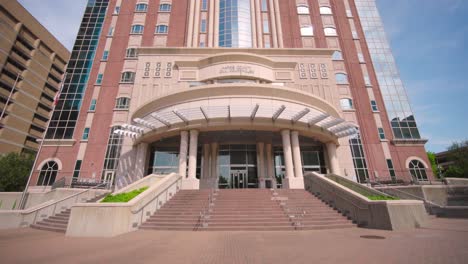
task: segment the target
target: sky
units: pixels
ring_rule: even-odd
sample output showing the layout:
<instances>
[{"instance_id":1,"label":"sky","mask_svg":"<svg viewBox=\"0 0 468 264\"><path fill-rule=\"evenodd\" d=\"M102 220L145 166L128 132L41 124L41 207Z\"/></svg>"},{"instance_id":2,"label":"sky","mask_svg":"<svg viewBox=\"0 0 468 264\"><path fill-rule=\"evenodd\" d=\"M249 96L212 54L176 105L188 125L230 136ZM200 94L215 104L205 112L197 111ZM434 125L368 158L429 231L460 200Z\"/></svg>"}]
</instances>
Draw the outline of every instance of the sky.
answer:
<instances>
[{"instance_id":1,"label":"sky","mask_svg":"<svg viewBox=\"0 0 468 264\"><path fill-rule=\"evenodd\" d=\"M413 108L418 125L423 137L429 139L425 149L429 151L437 152L444 151L452 142L468 139L468 88L465 83L468 66L468 49L466 49L468 37L468 1L464 0L377 0L379 8L392 49ZM71 51L87 0L20 0L18 1Z\"/></svg>"}]
</instances>

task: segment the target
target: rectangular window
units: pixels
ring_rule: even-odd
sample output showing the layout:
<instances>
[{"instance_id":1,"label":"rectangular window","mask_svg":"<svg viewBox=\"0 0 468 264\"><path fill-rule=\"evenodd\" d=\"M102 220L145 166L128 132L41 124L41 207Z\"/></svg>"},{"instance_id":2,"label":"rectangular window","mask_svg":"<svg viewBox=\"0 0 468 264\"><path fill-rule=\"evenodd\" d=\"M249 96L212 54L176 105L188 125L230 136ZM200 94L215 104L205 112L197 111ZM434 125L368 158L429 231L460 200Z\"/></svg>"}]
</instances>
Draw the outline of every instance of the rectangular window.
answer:
<instances>
[{"instance_id":1,"label":"rectangular window","mask_svg":"<svg viewBox=\"0 0 468 264\"><path fill-rule=\"evenodd\" d=\"M88 128L85 128L83 133L82 140L88 140L89 136L90 128L86 127Z\"/></svg>"},{"instance_id":2,"label":"rectangular window","mask_svg":"<svg viewBox=\"0 0 468 264\"><path fill-rule=\"evenodd\" d=\"M82 160L77 160L75 164L75 170L74 168L73 178L78 178L80 173L81 168Z\"/></svg>"},{"instance_id":3,"label":"rectangular window","mask_svg":"<svg viewBox=\"0 0 468 264\"><path fill-rule=\"evenodd\" d=\"M207 11L208 9L208 0L202 0L201 9L201 11Z\"/></svg>"},{"instance_id":4,"label":"rectangular window","mask_svg":"<svg viewBox=\"0 0 468 264\"><path fill-rule=\"evenodd\" d=\"M268 34L270 33L269 28L269 24L268 17L263 17L263 32L264 34Z\"/></svg>"},{"instance_id":5,"label":"rectangular window","mask_svg":"<svg viewBox=\"0 0 468 264\"><path fill-rule=\"evenodd\" d=\"M103 53L102 61L103 59L103 61L107 61L109 53L109 51L105 50Z\"/></svg>"},{"instance_id":6,"label":"rectangular window","mask_svg":"<svg viewBox=\"0 0 468 264\"><path fill-rule=\"evenodd\" d=\"M378 129L379 137L382 141L383 140L386 139L384 131L384 129L379 127Z\"/></svg>"},{"instance_id":7,"label":"rectangular window","mask_svg":"<svg viewBox=\"0 0 468 264\"><path fill-rule=\"evenodd\" d=\"M114 28L112 27L110 27L108 32L108 36L112 36L113 34Z\"/></svg>"},{"instance_id":8,"label":"rectangular window","mask_svg":"<svg viewBox=\"0 0 468 264\"><path fill-rule=\"evenodd\" d=\"M98 85L101 85L102 84L103 74L98 74L96 81L97 86Z\"/></svg>"},{"instance_id":9,"label":"rectangular window","mask_svg":"<svg viewBox=\"0 0 468 264\"><path fill-rule=\"evenodd\" d=\"M267 0L262 0L261 3L261 10L262 12L266 12L268 11L268 7Z\"/></svg>"},{"instance_id":10,"label":"rectangular window","mask_svg":"<svg viewBox=\"0 0 468 264\"><path fill-rule=\"evenodd\" d=\"M114 12L114 14L119 14L120 12L120 6L116 6Z\"/></svg>"},{"instance_id":11,"label":"rectangular window","mask_svg":"<svg viewBox=\"0 0 468 264\"><path fill-rule=\"evenodd\" d=\"M378 112L378 109L377 104L375 100L371 100L371 107L373 112Z\"/></svg>"},{"instance_id":12,"label":"rectangular window","mask_svg":"<svg viewBox=\"0 0 468 264\"><path fill-rule=\"evenodd\" d=\"M201 19L200 28L200 33L206 33L207 23L206 19Z\"/></svg>"},{"instance_id":13,"label":"rectangular window","mask_svg":"<svg viewBox=\"0 0 468 264\"><path fill-rule=\"evenodd\" d=\"M90 104L89 111L95 111L96 107L97 100L96 99L92 99Z\"/></svg>"},{"instance_id":14,"label":"rectangular window","mask_svg":"<svg viewBox=\"0 0 468 264\"><path fill-rule=\"evenodd\" d=\"M387 159L387 164L389 171L390 176L393 178L396 176L392 160L391 159Z\"/></svg>"},{"instance_id":15,"label":"rectangular window","mask_svg":"<svg viewBox=\"0 0 468 264\"><path fill-rule=\"evenodd\" d=\"M365 63L364 57L362 53L358 53L358 58L360 63ZM367 83L366 84L367 86Z\"/></svg>"}]
</instances>

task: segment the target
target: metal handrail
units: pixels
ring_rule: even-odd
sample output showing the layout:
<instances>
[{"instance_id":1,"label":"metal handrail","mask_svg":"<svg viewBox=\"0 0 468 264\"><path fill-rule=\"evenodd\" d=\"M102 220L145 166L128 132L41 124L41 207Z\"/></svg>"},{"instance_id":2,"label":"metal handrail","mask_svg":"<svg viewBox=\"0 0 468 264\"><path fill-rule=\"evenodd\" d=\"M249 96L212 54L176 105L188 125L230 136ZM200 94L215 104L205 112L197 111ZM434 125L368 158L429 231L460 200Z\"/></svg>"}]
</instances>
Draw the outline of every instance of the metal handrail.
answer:
<instances>
[{"instance_id":1,"label":"metal handrail","mask_svg":"<svg viewBox=\"0 0 468 264\"><path fill-rule=\"evenodd\" d=\"M168 186L164 189L157 195L143 205L137 210L131 210L132 214L136 214L142 210L152 202L156 199L160 197L162 195L160 194L166 193L166 197L167 195L167 190L174 186L174 185L178 185L178 183L182 180L182 176L179 176L177 180L173 183ZM179 190L179 188L176 189ZM166 200L167 202L167 199Z\"/></svg>"},{"instance_id":2,"label":"metal handrail","mask_svg":"<svg viewBox=\"0 0 468 264\"><path fill-rule=\"evenodd\" d=\"M74 194L71 195L53 202L31 209L27 210L28 209L22 211L21 214L24 220L25 215L29 215L35 213L34 219L32 223L32 224L36 223L37 215L38 212L48 207L50 207L54 206L54 208L51 215L55 215L56 214L56 210L57 204L70 199L73 198L77 199L78 196L84 193L99 187L100 186L95 186L95 187L84 190L81 192ZM102 183L105 184L107 183Z\"/></svg>"}]
</instances>

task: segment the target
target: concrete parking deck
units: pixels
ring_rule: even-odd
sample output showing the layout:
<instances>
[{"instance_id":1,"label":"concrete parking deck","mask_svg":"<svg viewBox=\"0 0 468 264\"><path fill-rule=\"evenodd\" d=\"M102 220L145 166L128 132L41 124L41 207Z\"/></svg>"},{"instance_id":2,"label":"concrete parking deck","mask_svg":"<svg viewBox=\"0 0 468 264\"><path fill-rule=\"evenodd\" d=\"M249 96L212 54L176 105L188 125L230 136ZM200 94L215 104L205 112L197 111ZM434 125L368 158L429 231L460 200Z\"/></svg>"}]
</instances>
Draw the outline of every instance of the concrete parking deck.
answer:
<instances>
[{"instance_id":1,"label":"concrete parking deck","mask_svg":"<svg viewBox=\"0 0 468 264\"><path fill-rule=\"evenodd\" d=\"M307 263L467 263L468 255L468 220L432 218L426 227L409 231L392 232L357 228L316 231L238 232L197 232L139 231L112 238L70 238L58 233L30 229L0 230L0 263L158 263ZM362 236L377 236L381 239L362 238Z\"/></svg>"}]
</instances>

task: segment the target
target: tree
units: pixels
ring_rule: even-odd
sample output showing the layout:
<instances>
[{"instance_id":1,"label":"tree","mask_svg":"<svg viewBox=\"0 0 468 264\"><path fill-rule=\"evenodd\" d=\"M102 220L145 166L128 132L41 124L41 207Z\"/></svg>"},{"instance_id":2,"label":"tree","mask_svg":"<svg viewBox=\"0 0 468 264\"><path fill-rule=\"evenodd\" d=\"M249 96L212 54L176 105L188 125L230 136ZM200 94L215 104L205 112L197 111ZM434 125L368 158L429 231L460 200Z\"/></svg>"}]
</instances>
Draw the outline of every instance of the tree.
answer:
<instances>
[{"instance_id":1,"label":"tree","mask_svg":"<svg viewBox=\"0 0 468 264\"><path fill-rule=\"evenodd\" d=\"M34 162L34 156L29 154L8 153L0 156L0 192L8 192L23 191L27 182L28 178Z\"/></svg>"},{"instance_id":2,"label":"tree","mask_svg":"<svg viewBox=\"0 0 468 264\"><path fill-rule=\"evenodd\" d=\"M448 157L449 161L453 162L444 173L444 177L464 178L468 178L468 140L457 142L453 143L448 149L449 152Z\"/></svg>"},{"instance_id":3,"label":"tree","mask_svg":"<svg viewBox=\"0 0 468 264\"><path fill-rule=\"evenodd\" d=\"M437 165L436 158L436 156L434 152L427 152L428 159L429 159L434 176L439 177L440 173L439 174L439 169Z\"/></svg>"}]
</instances>

